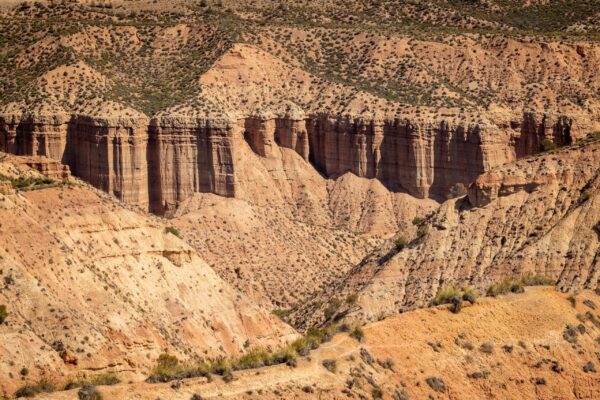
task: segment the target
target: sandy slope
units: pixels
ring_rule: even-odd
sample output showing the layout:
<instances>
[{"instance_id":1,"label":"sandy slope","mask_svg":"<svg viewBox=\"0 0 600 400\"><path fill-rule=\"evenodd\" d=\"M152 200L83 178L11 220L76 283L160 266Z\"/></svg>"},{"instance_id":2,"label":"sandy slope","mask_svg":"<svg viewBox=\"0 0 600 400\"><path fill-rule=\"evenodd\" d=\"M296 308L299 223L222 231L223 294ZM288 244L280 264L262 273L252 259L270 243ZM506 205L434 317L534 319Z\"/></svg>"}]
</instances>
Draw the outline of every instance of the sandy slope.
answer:
<instances>
[{"instance_id":1,"label":"sandy slope","mask_svg":"<svg viewBox=\"0 0 600 400\"><path fill-rule=\"evenodd\" d=\"M226 385L219 377L207 384L204 379L183 381L179 389L173 389L170 384L153 385L144 383L99 388L105 397L125 399L189 399L195 392L204 398L268 399L283 398L309 398L336 399L364 395L371 399L374 387L380 387L386 399L398 399L403 390L414 400L431 396L437 399L592 399L600 396L600 386L596 372L584 372L583 367L586 363L600 364L597 354L600 347L596 340L600 332L600 328L582 316L589 312L597 318L598 311L583 304L584 299L590 305L600 305L600 296L587 291L577 295L576 308L572 307L566 296L548 287L528 288L524 294L502 296L496 299L486 298L454 315L444 308L420 310L389 318L365 327L365 340L362 344L342 333L313 353L296 367L278 366L236 373L234 381ZM572 345L562 337L567 324L586 333L577 333ZM439 377L446 388L441 392L436 392L425 382L428 377ZM339 371L330 374L320 363L325 359L337 359ZM48 395L48 399L73 399L76 394L72 391ZM484 352L479 347L489 341L492 352ZM386 368L377 362L393 359L391 368ZM302 390L307 386L312 387L312 393ZM369 354L374 361L369 363Z\"/></svg>"}]
</instances>

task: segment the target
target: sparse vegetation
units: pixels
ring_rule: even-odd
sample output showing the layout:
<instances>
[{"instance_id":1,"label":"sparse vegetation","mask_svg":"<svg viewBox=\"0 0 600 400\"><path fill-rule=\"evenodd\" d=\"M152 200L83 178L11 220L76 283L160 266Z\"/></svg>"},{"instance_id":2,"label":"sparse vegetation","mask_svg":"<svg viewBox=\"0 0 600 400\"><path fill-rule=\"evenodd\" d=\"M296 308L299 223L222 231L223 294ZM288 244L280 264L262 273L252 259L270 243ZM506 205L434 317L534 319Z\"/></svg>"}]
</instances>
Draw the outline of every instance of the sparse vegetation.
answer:
<instances>
[{"instance_id":1,"label":"sparse vegetation","mask_svg":"<svg viewBox=\"0 0 600 400\"><path fill-rule=\"evenodd\" d=\"M581 192L579 199L579 203L583 203L587 201L591 198L591 193L588 191L585 190Z\"/></svg>"},{"instance_id":2,"label":"sparse vegetation","mask_svg":"<svg viewBox=\"0 0 600 400\"><path fill-rule=\"evenodd\" d=\"M79 400L102 400L102 395L94 385L87 383L85 383L79 390L77 393Z\"/></svg>"},{"instance_id":3,"label":"sparse vegetation","mask_svg":"<svg viewBox=\"0 0 600 400\"><path fill-rule=\"evenodd\" d=\"M90 377L74 379L67 383L64 390L68 390L79 387L82 387L86 385L96 386L109 385L114 385L120 382L120 380L117 374L113 372L105 373L94 375Z\"/></svg>"},{"instance_id":4,"label":"sparse vegetation","mask_svg":"<svg viewBox=\"0 0 600 400\"><path fill-rule=\"evenodd\" d=\"M459 313L462 308L462 301L467 301L473 304L476 302L476 293L475 289L469 286L460 287L452 284L441 287L434 298L431 302L432 307L444 304L451 304L450 310L455 313Z\"/></svg>"},{"instance_id":5,"label":"sparse vegetation","mask_svg":"<svg viewBox=\"0 0 600 400\"><path fill-rule=\"evenodd\" d=\"M397 238L394 243L395 244L395 248L398 252L403 250L408 244L408 240L402 236L401 236Z\"/></svg>"},{"instance_id":6,"label":"sparse vegetation","mask_svg":"<svg viewBox=\"0 0 600 400\"><path fill-rule=\"evenodd\" d=\"M483 342L480 347L480 351L487 354L492 354L494 351L494 347L492 343L490 342Z\"/></svg>"},{"instance_id":7,"label":"sparse vegetation","mask_svg":"<svg viewBox=\"0 0 600 400\"><path fill-rule=\"evenodd\" d=\"M522 293L525 286L536 286L555 285L556 281L551 278L539 275L535 275L531 273L526 273L521 278L517 279L506 278L499 282L489 286L486 292L487 296L495 297L499 295L510 293Z\"/></svg>"},{"instance_id":8,"label":"sparse vegetation","mask_svg":"<svg viewBox=\"0 0 600 400\"><path fill-rule=\"evenodd\" d=\"M279 364L286 364L291 367L297 366L298 356L307 356L311 350L317 349L319 345L330 340L335 333L339 331L341 326L332 325L325 328L310 328L304 337L296 340L289 345L277 351L273 352L258 348L252 349L240 357L234 358L219 358L192 363L181 363L176 356L166 353L161 354L153 371L147 381L151 383L166 382L178 379L190 378L203 376L209 379L211 374L223 375L225 381L232 379L231 371L243 370Z\"/></svg>"},{"instance_id":9,"label":"sparse vegetation","mask_svg":"<svg viewBox=\"0 0 600 400\"><path fill-rule=\"evenodd\" d=\"M176 228L171 226L167 227L166 226L164 230L166 234L171 234L179 238L182 238L180 231Z\"/></svg>"},{"instance_id":10,"label":"sparse vegetation","mask_svg":"<svg viewBox=\"0 0 600 400\"><path fill-rule=\"evenodd\" d=\"M357 302L358 298L358 294L356 293L354 293L350 295L346 298L346 303L349 305L353 305Z\"/></svg>"},{"instance_id":11,"label":"sparse vegetation","mask_svg":"<svg viewBox=\"0 0 600 400\"><path fill-rule=\"evenodd\" d=\"M3 304L0 304L0 324L3 324L6 320L8 316L7 306Z\"/></svg>"},{"instance_id":12,"label":"sparse vegetation","mask_svg":"<svg viewBox=\"0 0 600 400\"><path fill-rule=\"evenodd\" d=\"M324 315L326 320L328 320L332 318L341 305L341 302L337 299L333 298L329 303L327 307L324 310Z\"/></svg>"},{"instance_id":13,"label":"sparse vegetation","mask_svg":"<svg viewBox=\"0 0 600 400\"><path fill-rule=\"evenodd\" d=\"M379 387L378 386L373 388L371 393L374 400L378 400L383 398L383 390Z\"/></svg>"},{"instance_id":14,"label":"sparse vegetation","mask_svg":"<svg viewBox=\"0 0 600 400\"><path fill-rule=\"evenodd\" d=\"M446 389L445 384L442 378L438 377L428 377L427 379L426 377L426 382L429 386L432 389L437 392L444 393Z\"/></svg>"},{"instance_id":15,"label":"sparse vegetation","mask_svg":"<svg viewBox=\"0 0 600 400\"><path fill-rule=\"evenodd\" d=\"M363 328L357 325L351 330L349 335L353 338L360 342L362 342L364 339L364 333Z\"/></svg>"},{"instance_id":16,"label":"sparse vegetation","mask_svg":"<svg viewBox=\"0 0 600 400\"><path fill-rule=\"evenodd\" d=\"M44 379L34 384L27 384L19 389L15 393L15 397L19 398L20 397L33 397L41 393L47 393L56 391L56 386L51 382Z\"/></svg>"},{"instance_id":17,"label":"sparse vegetation","mask_svg":"<svg viewBox=\"0 0 600 400\"><path fill-rule=\"evenodd\" d=\"M542 151L546 152L550 152L555 150L559 147L551 140L546 138L544 139L543 139L541 143Z\"/></svg>"},{"instance_id":18,"label":"sparse vegetation","mask_svg":"<svg viewBox=\"0 0 600 400\"><path fill-rule=\"evenodd\" d=\"M337 361L333 359L326 359L322 361L323 368L324 367L330 372L335 373L337 370Z\"/></svg>"},{"instance_id":19,"label":"sparse vegetation","mask_svg":"<svg viewBox=\"0 0 600 400\"><path fill-rule=\"evenodd\" d=\"M508 278L506 278L498 283L493 284L489 286L486 292L487 296L495 297L501 295L509 293L520 293L524 292L524 288L522 282L519 280L515 280Z\"/></svg>"},{"instance_id":20,"label":"sparse vegetation","mask_svg":"<svg viewBox=\"0 0 600 400\"><path fill-rule=\"evenodd\" d=\"M272 311L274 315L283 320L286 317L292 312L292 309L275 309Z\"/></svg>"}]
</instances>

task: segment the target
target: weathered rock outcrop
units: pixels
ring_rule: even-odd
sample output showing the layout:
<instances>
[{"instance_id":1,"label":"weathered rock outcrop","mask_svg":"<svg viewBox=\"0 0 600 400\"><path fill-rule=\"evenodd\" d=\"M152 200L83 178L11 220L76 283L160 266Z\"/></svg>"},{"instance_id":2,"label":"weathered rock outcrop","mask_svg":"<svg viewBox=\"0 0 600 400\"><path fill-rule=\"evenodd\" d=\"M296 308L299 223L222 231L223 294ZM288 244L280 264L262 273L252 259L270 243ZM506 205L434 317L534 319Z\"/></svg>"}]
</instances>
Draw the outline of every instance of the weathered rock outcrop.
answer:
<instances>
[{"instance_id":1,"label":"weathered rock outcrop","mask_svg":"<svg viewBox=\"0 0 600 400\"><path fill-rule=\"evenodd\" d=\"M517 278L526 273L550 277L557 280L559 289L597 288L600 283L598 225L600 218L600 142L596 141L585 145L575 145L557 152L528 158L501 166L480 176L469 189L468 196L446 201L432 216L422 223L421 232L406 248L399 252L390 242L358 265L346 276L343 283L330 291L338 298L355 293L359 294L361 307L352 311L355 317L374 320L380 314L387 314L426 305L442 285L454 283L472 285L483 291L492 283L507 277ZM300 318L312 318L321 314L312 312L299 311ZM324 305L328 300L319 299Z\"/></svg>"},{"instance_id":2,"label":"weathered rock outcrop","mask_svg":"<svg viewBox=\"0 0 600 400\"><path fill-rule=\"evenodd\" d=\"M177 205L196 192L209 192L228 197L235 196L235 180L233 160L234 140L241 133L235 122L225 118L203 119L168 117L152 119L150 124L148 147L149 195L150 211L161 213L175 209Z\"/></svg>"},{"instance_id":3,"label":"weathered rock outcrop","mask_svg":"<svg viewBox=\"0 0 600 400\"><path fill-rule=\"evenodd\" d=\"M223 116L196 118L165 114L149 120L144 117L97 117L74 115L69 118L59 115L38 117L32 115L0 117L0 150L22 155L44 155L69 165L73 174L127 202L161 214L172 210L194 193L207 192L229 197L236 197L237 177L234 152L238 150L242 140L246 140L255 153L267 159L278 158L275 146L291 148L326 176L335 177L351 172L360 177L377 178L391 190L407 192L419 198L444 198L459 185L467 185L483 172L493 167L539 151L542 140L546 138L560 144L571 143L571 120L561 117L551 121L546 115L536 119L533 114L525 114L522 122L503 127L475 123L427 122L412 122L408 120L367 119L323 114L305 116L301 114L279 116L263 113L241 118Z\"/></svg>"}]
</instances>

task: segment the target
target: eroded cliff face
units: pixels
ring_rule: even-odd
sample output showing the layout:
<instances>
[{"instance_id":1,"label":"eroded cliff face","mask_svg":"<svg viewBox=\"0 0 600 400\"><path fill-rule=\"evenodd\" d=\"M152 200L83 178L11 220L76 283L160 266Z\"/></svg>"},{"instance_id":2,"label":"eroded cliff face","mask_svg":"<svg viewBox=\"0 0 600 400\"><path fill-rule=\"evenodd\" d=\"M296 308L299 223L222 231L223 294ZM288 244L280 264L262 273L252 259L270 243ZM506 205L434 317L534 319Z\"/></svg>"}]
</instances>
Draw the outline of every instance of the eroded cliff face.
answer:
<instances>
[{"instance_id":1,"label":"eroded cliff face","mask_svg":"<svg viewBox=\"0 0 600 400\"><path fill-rule=\"evenodd\" d=\"M152 212L163 213L174 209L184 200L197 192L207 192L229 197L235 196L235 181L233 159L232 155L234 138L239 135L239 127L226 119L215 119L211 120L186 118L165 117L152 120L149 129L149 139L147 151L149 178L149 207Z\"/></svg>"},{"instance_id":2,"label":"eroded cliff face","mask_svg":"<svg viewBox=\"0 0 600 400\"><path fill-rule=\"evenodd\" d=\"M43 155L62 162L69 166L73 174L127 202L159 214L171 213L183 201L198 192L213 193L228 197L236 197L238 175L234 155L244 139L256 154L268 160L281 158L275 148L279 146L292 149L327 177L337 177L349 172L361 177L379 179L389 190L406 192L418 198L443 198L458 193L479 175L495 166L538 152L544 138L559 144L570 144L572 121L565 117L553 118L525 114L522 121L513 121L507 127L465 122L413 122L407 119L371 119L323 114L311 115L253 115L241 118L223 116L198 118L163 115L152 119L124 117L105 118L77 115L67 117L63 115L41 116L28 115L0 117L0 150L21 155Z\"/></svg>"},{"instance_id":3,"label":"eroded cliff face","mask_svg":"<svg viewBox=\"0 0 600 400\"><path fill-rule=\"evenodd\" d=\"M470 186L467 197L448 200L430 217L422 223L421 235L417 235L405 249L398 251L389 243L357 265L331 293L340 298L355 293L359 294L358 306L349 312L358 319L375 320L379 314L391 314L407 309L426 305L441 287L450 284L468 284L484 292L489 285L508 277L517 278L527 273L556 279L559 290L596 288L600 281L598 227L600 219L600 204L598 194L600 186L600 141L591 139L586 145L577 144L553 153L531 157L501 166L483 174ZM312 320L321 313L299 311L299 319ZM323 305L328 300L319 299Z\"/></svg>"}]
</instances>

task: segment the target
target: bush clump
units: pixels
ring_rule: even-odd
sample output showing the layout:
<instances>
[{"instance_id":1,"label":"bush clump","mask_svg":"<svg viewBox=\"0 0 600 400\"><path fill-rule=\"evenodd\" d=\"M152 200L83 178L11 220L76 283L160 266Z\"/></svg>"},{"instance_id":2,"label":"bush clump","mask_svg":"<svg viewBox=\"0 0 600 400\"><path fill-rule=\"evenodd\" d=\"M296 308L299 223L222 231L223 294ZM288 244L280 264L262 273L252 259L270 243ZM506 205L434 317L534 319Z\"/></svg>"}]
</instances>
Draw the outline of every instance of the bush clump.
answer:
<instances>
[{"instance_id":1,"label":"bush clump","mask_svg":"<svg viewBox=\"0 0 600 400\"><path fill-rule=\"evenodd\" d=\"M357 325L351 330L349 334L350 336L351 337L360 342L362 342L364 339L364 333L363 328Z\"/></svg>"},{"instance_id":2,"label":"bush clump","mask_svg":"<svg viewBox=\"0 0 600 400\"><path fill-rule=\"evenodd\" d=\"M0 324L4 323L6 320L8 316L7 306L3 304L0 304Z\"/></svg>"},{"instance_id":3,"label":"bush clump","mask_svg":"<svg viewBox=\"0 0 600 400\"><path fill-rule=\"evenodd\" d=\"M166 232L164 233L169 233L174 235L179 238L182 238L180 231L175 227L166 227L164 231Z\"/></svg>"},{"instance_id":4,"label":"bush clump","mask_svg":"<svg viewBox=\"0 0 600 400\"><path fill-rule=\"evenodd\" d=\"M455 313L459 313L462 308L462 301L467 301L473 304L476 302L476 297L477 297L475 289L469 286L460 287L455 285L447 285L440 288L431 303L432 306L436 306L444 304L451 304L450 310Z\"/></svg>"},{"instance_id":5,"label":"bush clump","mask_svg":"<svg viewBox=\"0 0 600 400\"><path fill-rule=\"evenodd\" d=\"M80 400L100 400L102 399L102 395L94 385L87 383L80 388L80 389L77 394L79 399Z\"/></svg>"},{"instance_id":6,"label":"bush clump","mask_svg":"<svg viewBox=\"0 0 600 400\"><path fill-rule=\"evenodd\" d=\"M26 397L33 397L41 393L48 393L56 391L56 386L51 382L47 380L42 380L37 383L33 384L27 384L19 389L15 393L15 398Z\"/></svg>"},{"instance_id":7,"label":"bush clump","mask_svg":"<svg viewBox=\"0 0 600 400\"><path fill-rule=\"evenodd\" d=\"M531 273L528 273L517 279L506 278L499 282L489 286L486 292L487 296L495 297L499 295L510 293L520 293L524 292L524 286L536 286L555 285L556 281L554 279L540 275L535 275Z\"/></svg>"},{"instance_id":8,"label":"bush clump","mask_svg":"<svg viewBox=\"0 0 600 400\"><path fill-rule=\"evenodd\" d=\"M159 356L156 366L147 381L151 383L162 382L167 382L172 380L197 377L203 376L210 377L211 367L208 363L202 362L194 364L181 364L176 356L171 355L167 353L164 353ZM215 369L218 365L218 359L214 365Z\"/></svg>"},{"instance_id":9,"label":"bush clump","mask_svg":"<svg viewBox=\"0 0 600 400\"><path fill-rule=\"evenodd\" d=\"M497 283L490 285L486 291L486 295L492 297L509 293L520 293L524 292L524 288L521 281L508 278L506 278L501 281Z\"/></svg>"},{"instance_id":10,"label":"bush clump","mask_svg":"<svg viewBox=\"0 0 600 400\"><path fill-rule=\"evenodd\" d=\"M322 365L329 371L333 373L335 373L337 370L337 361L333 359L326 359L322 361Z\"/></svg>"},{"instance_id":11,"label":"bush clump","mask_svg":"<svg viewBox=\"0 0 600 400\"><path fill-rule=\"evenodd\" d=\"M408 244L408 240L405 237L401 236L402 237L397 238L394 243L395 244L395 248L398 252L403 250Z\"/></svg>"},{"instance_id":12,"label":"bush clump","mask_svg":"<svg viewBox=\"0 0 600 400\"><path fill-rule=\"evenodd\" d=\"M436 377L430 377L426 378L426 383L435 391L442 393L444 393L446 389L445 384L442 378Z\"/></svg>"},{"instance_id":13,"label":"bush clump","mask_svg":"<svg viewBox=\"0 0 600 400\"><path fill-rule=\"evenodd\" d=\"M120 383L118 375L113 372L109 372L102 374L96 375L88 378L78 379L70 381L65 387L65 390L68 390L79 387L82 387L86 385L100 386L107 385L114 385Z\"/></svg>"}]
</instances>

